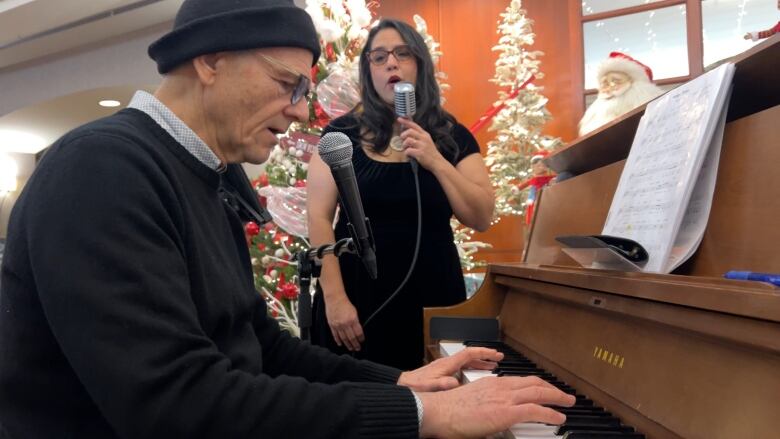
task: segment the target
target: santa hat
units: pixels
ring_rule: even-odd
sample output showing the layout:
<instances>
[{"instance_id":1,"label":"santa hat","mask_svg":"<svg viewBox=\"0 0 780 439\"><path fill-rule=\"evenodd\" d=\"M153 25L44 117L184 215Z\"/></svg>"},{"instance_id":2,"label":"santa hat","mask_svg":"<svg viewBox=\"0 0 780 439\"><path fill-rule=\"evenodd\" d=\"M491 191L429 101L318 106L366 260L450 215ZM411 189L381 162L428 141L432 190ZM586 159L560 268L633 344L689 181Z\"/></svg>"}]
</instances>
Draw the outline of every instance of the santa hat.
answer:
<instances>
[{"instance_id":1,"label":"santa hat","mask_svg":"<svg viewBox=\"0 0 780 439\"><path fill-rule=\"evenodd\" d=\"M536 152L536 154L531 157L530 162L532 165L545 158L549 155L549 151L541 150Z\"/></svg>"},{"instance_id":2,"label":"santa hat","mask_svg":"<svg viewBox=\"0 0 780 439\"><path fill-rule=\"evenodd\" d=\"M652 71L649 67L629 56L620 52L611 52L608 59L604 60L598 67L597 78L601 79L605 75L610 72L622 72L626 74L635 82L652 82L653 76Z\"/></svg>"}]
</instances>

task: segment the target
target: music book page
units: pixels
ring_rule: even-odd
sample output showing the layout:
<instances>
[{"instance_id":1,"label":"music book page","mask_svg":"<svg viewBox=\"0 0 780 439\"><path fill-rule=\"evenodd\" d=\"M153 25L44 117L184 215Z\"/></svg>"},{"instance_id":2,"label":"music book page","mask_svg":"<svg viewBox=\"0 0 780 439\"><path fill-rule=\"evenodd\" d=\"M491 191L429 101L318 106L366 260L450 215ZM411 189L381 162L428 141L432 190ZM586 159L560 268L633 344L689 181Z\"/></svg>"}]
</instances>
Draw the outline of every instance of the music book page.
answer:
<instances>
[{"instance_id":1,"label":"music book page","mask_svg":"<svg viewBox=\"0 0 780 439\"><path fill-rule=\"evenodd\" d=\"M734 64L726 64L674 89L648 105L641 120L609 211L602 234L632 239L640 243L649 253L649 261L643 266L643 271L668 273L692 255L702 238L709 214L717 170L728 99L734 71Z\"/></svg>"}]
</instances>

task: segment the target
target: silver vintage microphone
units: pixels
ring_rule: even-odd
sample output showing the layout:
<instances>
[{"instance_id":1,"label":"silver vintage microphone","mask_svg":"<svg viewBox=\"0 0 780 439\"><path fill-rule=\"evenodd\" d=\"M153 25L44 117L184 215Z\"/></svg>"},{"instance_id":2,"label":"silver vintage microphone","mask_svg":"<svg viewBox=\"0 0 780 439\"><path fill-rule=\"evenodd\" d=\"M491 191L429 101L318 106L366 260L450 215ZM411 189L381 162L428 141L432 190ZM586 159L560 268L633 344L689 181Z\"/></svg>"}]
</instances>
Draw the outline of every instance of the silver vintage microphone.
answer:
<instances>
[{"instance_id":1,"label":"silver vintage microphone","mask_svg":"<svg viewBox=\"0 0 780 439\"><path fill-rule=\"evenodd\" d=\"M395 84L394 87L394 100L395 114L399 117L406 118L411 120L416 112L415 88L413 84L409 82L402 81ZM413 171L416 173L418 164L416 160L410 157L409 161Z\"/></svg>"},{"instance_id":2,"label":"silver vintage microphone","mask_svg":"<svg viewBox=\"0 0 780 439\"><path fill-rule=\"evenodd\" d=\"M409 82L399 82L394 85L394 98L395 112L397 116L412 119L416 111L415 89L413 84Z\"/></svg>"}]
</instances>

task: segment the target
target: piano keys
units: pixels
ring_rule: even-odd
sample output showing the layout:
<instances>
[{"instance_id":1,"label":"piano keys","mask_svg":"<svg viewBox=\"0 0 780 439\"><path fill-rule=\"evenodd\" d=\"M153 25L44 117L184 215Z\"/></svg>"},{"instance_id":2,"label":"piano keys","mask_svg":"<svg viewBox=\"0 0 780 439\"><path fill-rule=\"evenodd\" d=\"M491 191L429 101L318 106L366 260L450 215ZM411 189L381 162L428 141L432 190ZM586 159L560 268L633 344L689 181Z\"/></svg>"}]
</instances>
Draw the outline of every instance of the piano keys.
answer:
<instances>
[{"instance_id":1,"label":"piano keys","mask_svg":"<svg viewBox=\"0 0 780 439\"><path fill-rule=\"evenodd\" d=\"M496 349L504 354L504 358L493 371L481 370L463 370L463 383L472 382L488 376L537 376L568 394L574 395L577 399L573 407L554 407L567 416L566 422L559 426L548 425L536 423L524 423L515 425L506 434L507 438L518 439L560 438L573 439L644 439L644 435L635 431L633 427L623 424L620 419L596 404L584 395L578 393L575 389L538 366L526 357L501 342L439 342L441 356L451 356L468 346L481 346Z\"/></svg>"}]
</instances>

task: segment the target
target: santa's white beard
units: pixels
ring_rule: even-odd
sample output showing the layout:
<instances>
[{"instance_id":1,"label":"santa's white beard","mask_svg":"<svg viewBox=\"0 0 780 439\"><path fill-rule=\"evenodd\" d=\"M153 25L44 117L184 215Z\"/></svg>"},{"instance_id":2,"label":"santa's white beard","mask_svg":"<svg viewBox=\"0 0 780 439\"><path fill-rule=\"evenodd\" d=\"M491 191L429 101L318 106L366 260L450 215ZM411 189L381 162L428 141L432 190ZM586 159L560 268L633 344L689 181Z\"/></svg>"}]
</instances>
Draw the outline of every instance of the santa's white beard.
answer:
<instances>
[{"instance_id":1,"label":"santa's white beard","mask_svg":"<svg viewBox=\"0 0 780 439\"><path fill-rule=\"evenodd\" d=\"M600 94L597 98L586 111L579 125L579 135L582 136L614 120L620 116L653 99L664 92L655 84L648 82L634 82L624 93L611 99L607 99Z\"/></svg>"}]
</instances>

